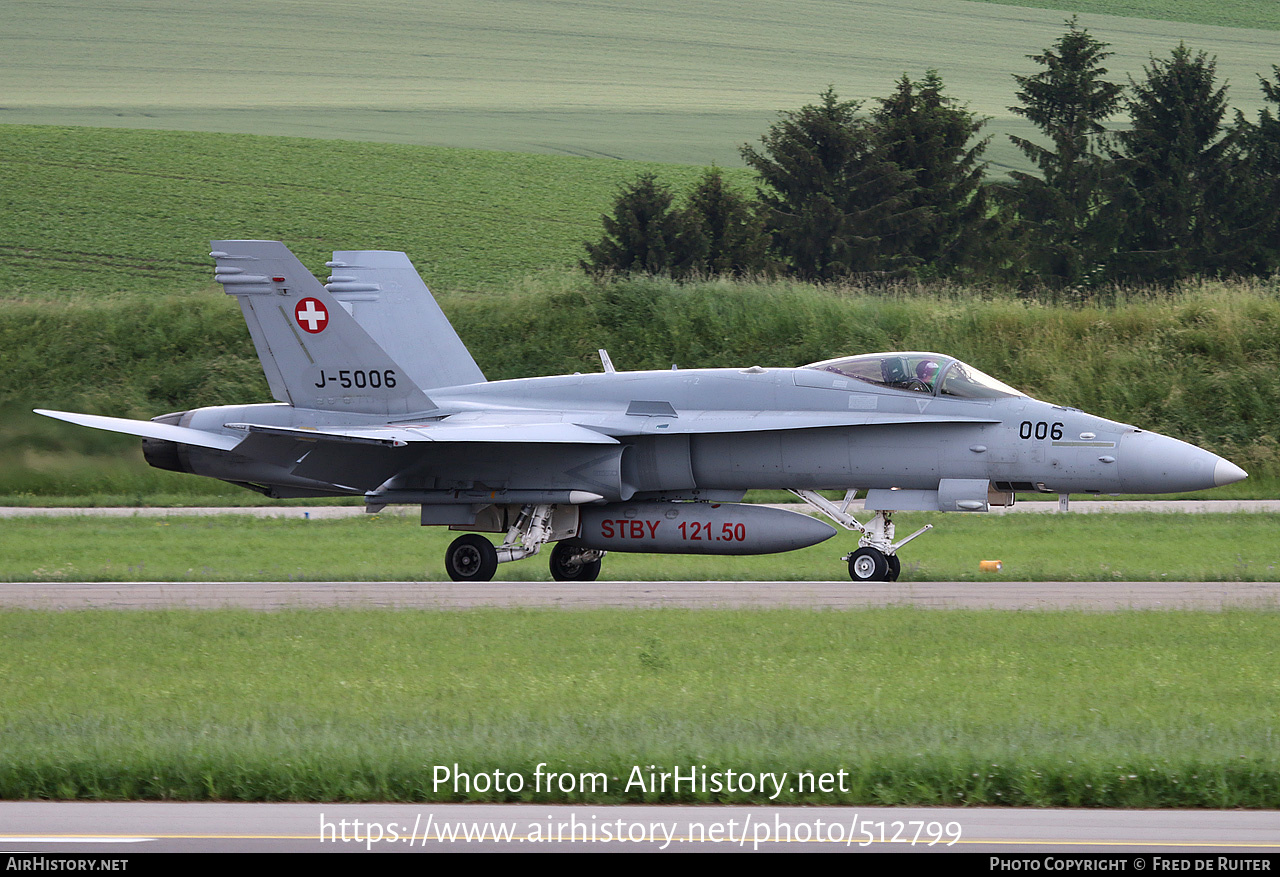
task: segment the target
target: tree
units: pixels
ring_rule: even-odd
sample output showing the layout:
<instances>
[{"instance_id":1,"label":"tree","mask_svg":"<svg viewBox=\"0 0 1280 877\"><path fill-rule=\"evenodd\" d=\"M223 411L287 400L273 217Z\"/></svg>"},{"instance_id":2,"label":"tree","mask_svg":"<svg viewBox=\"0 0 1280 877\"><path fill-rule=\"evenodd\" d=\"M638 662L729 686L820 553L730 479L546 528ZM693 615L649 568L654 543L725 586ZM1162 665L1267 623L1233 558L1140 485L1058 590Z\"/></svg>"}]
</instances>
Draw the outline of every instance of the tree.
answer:
<instances>
[{"instance_id":1,"label":"tree","mask_svg":"<svg viewBox=\"0 0 1280 877\"><path fill-rule=\"evenodd\" d=\"M710 168L690 195L682 216L688 239L690 261L698 271L718 275L740 276L763 271L767 264L767 241L761 220L749 200L726 186L720 168Z\"/></svg>"},{"instance_id":2,"label":"tree","mask_svg":"<svg viewBox=\"0 0 1280 877\"><path fill-rule=\"evenodd\" d=\"M1067 21L1068 30L1041 54L1027 57L1046 68L1031 76L1015 75L1020 105L1008 109L1026 118L1051 140L1048 147L1017 136L1009 138L1038 169L1040 176L1011 171L1012 186L1005 190L1005 198L1014 215L1015 231L1029 272L1041 280L1055 278L1070 285L1081 281L1105 259L1108 247L1096 228L1099 211L1105 199L1106 159L1099 142L1105 132L1104 122L1119 109L1123 86L1105 80L1108 44L1095 39L1073 18Z\"/></svg>"},{"instance_id":3,"label":"tree","mask_svg":"<svg viewBox=\"0 0 1280 877\"><path fill-rule=\"evenodd\" d=\"M1230 267L1242 273L1267 276L1280 270L1280 121L1268 106L1259 111L1257 124L1250 123L1239 111L1230 136L1237 147L1232 152L1235 198L1229 220L1234 241L1240 249L1236 254L1236 263ZM1264 97L1270 104L1280 104L1280 66L1272 66L1272 72L1277 78L1277 84L1258 76Z\"/></svg>"},{"instance_id":4,"label":"tree","mask_svg":"<svg viewBox=\"0 0 1280 877\"><path fill-rule=\"evenodd\" d=\"M1231 239L1239 179L1232 171L1239 137L1225 135L1222 123L1227 109L1226 86L1215 85L1215 62L1203 52L1194 53L1181 43L1167 60L1152 59L1143 82L1131 82L1132 96L1126 103L1132 127L1116 133L1111 154L1116 163L1114 192L1109 209L1117 244L1112 275L1125 280L1171 282L1195 274L1221 271L1234 261L1238 244Z\"/></svg>"},{"instance_id":5,"label":"tree","mask_svg":"<svg viewBox=\"0 0 1280 877\"><path fill-rule=\"evenodd\" d=\"M988 213L982 186L987 165L980 158L990 138L969 144L986 123L943 92L943 82L937 70L929 70L922 81L914 82L904 73L891 96L879 99L880 107L871 115L887 159L910 176L904 187L903 224L884 235L884 250L900 263L946 274L973 263L980 248Z\"/></svg>"},{"instance_id":6,"label":"tree","mask_svg":"<svg viewBox=\"0 0 1280 877\"><path fill-rule=\"evenodd\" d=\"M678 212L672 210L673 195L667 185L659 183L654 173L644 173L632 184L621 189L614 205L612 215L603 214L604 237L596 243L585 242L588 258L580 262L580 266L589 273L597 276L612 272L620 273L677 274L687 270L690 262L688 233Z\"/></svg>"},{"instance_id":7,"label":"tree","mask_svg":"<svg viewBox=\"0 0 1280 877\"><path fill-rule=\"evenodd\" d=\"M761 151L746 145L740 150L746 163L760 175L762 186L758 193L774 248L802 278L824 280L885 269L882 235L901 217L906 176L890 161L869 120L858 117L859 102L839 100L832 87L821 95L821 102L783 115L761 139Z\"/></svg>"}]
</instances>

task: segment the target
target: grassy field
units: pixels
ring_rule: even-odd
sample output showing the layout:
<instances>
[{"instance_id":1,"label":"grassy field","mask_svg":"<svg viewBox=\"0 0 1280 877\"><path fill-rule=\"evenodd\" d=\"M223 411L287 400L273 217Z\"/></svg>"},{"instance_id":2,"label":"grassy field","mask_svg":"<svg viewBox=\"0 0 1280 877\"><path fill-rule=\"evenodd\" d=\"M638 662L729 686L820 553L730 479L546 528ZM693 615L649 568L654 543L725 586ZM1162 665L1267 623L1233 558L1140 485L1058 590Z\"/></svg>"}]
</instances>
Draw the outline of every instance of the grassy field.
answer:
<instances>
[{"instance_id":1,"label":"grassy field","mask_svg":"<svg viewBox=\"0 0 1280 877\"><path fill-rule=\"evenodd\" d=\"M392 249L406 251L435 291L506 289L526 276L545 269L575 266L584 253L583 240L600 236L600 214L610 208L619 185L649 170L683 190L701 175L701 168L456 149L213 134L9 126L0 128L0 288L5 296L96 296L125 290L149 294L212 288L209 239L284 239L321 278L334 249ZM743 188L749 184L746 170L731 175Z\"/></svg>"},{"instance_id":2,"label":"grassy field","mask_svg":"<svg viewBox=\"0 0 1280 877\"><path fill-rule=\"evenodd\" d=\"M1091 15L1119 16L1221 26L1226 27L1280 30L1280 7L1267 0L1141 0L977 0L1009 6L1063 11Z\"/></svg>"},{"instance_id":3,"label":"grassy field","mask_svg":"<svg viewBox=\"0 0 1280 877\"><path fill-rule=\"evenodd\" d=\"M1280 702L1280 659L1274 650L1275 611L1074 613L935 612L897 609L858 611L316 611L0 612L0 740L0 798L394 801L477 800L768 802L768 794L654 793L624 787L633 768L706 765L708 771L789 772L789 782L772 803L1256 808L1280 808L1280 755L1273 736ZM456 765L465 772L520 772L528 784L520 794L459 794L433 785L434 767ZM539 761L558 773L604 773L608 790L536 793L532 776ZM847 793L803 794L793 789L795 773L847 771Z\"/></svg>"},{"instance_id":4,"label":"grassy field","mask_svg":"<svg viewBox=\"0 0 1280 877\"><path fill-rule=\"evenodd\" d=\"M204 9L178 0L136 4L105 0L55 6L23 0L8 5L0 59L0 121L279 134L732 166L739 164L738 146L757 139L779 111L809 103L830 84L844 97L868 100L885 95L904 71L916 78L937 67L954 95L991 121L991 157L999 169L1024 163L1003 134L1032 131L1007 110L1015 101L1012 74L1033 71L1025 56L1042 50L1061 34L1067 8L1080 8L1083 23L1117 53L1108 63L1118 81L1139 76L1151 56L1164 57L1181 41L1219 57L1219 74L1233 83L1232 99L1251 116L1260 103L1255 74L1269 72L1280 51L1274 3L1074 2L1038 9L954 0L805 0L784 4L753 0L738 3L596 0L587 5L549 0L446 0L432 4L430 16L410 0L366 0L356 22L338 0L301 0L267 5L235 0ZM1223 24L1272 30L1236 30Z\"/></svg>"},{"instance_id":5,"label":"grassy field","mask_svg":"<svg viewBox=\"0 0 1280 877\"><path fill-rule=\"evenodd\" d=\"M385 515L333 520L306 520L301 508L287 518L260 519L243 516L140 518L16 518L3 521L4 549L0 554L0 581L438 581L443 579L444 548L458 535L443 528L420 528L416 515ZM1032 515L896 514L898 533L903 537L928 522L936 527L902 552L903 581L1276 581L1280 562L1275 515L1258 513L1188 515L1172 513L1128 513L1105 515ZM610 553L602 567L603 580L843 581L848 575L840 556L856 548L856 536L843 532L824 543L801 551L753 557L702 557ZM497 581L549 581L545 556L526 561L499 565ZM1002 559L1005 568L999 573L979 573L980 559Z\"/></svg>"}]
</instances>

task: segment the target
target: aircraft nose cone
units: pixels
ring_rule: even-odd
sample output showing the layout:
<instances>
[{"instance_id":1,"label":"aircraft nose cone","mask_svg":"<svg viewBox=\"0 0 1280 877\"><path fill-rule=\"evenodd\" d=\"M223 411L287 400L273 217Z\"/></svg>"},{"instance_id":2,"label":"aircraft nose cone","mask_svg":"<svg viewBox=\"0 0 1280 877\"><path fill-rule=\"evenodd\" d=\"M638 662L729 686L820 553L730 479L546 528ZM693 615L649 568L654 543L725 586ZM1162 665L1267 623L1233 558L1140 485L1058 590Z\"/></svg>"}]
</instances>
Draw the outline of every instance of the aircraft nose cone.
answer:
<instances>
[{"instance_id":1,"label":"aircraft nose cone","mask_svg":"<svg viewBox=\"0 0 1280 877\"><path fill-rule=\"evenodd\" d=\"M1135 493L1169 493L1200 490L1235 482L1247 477L1243 470L1215 454L1190 444L1157 433L1145 432L1133 432L1123 436L1118 450L1121 491Z\"/></svg>"},{"instance_id":2,"label":"aircraft nose cone","mask_svg":"<svg viewBox=\"0 0 1280 877\"><path fill-rule=\"evenodd\" d=\"M1214 469L1214 478L1215 486L1221 486L1237 482L1248 477L1246 472L1242 469L1234 464L1220 457Z\"/></svg>"}]
</instances>

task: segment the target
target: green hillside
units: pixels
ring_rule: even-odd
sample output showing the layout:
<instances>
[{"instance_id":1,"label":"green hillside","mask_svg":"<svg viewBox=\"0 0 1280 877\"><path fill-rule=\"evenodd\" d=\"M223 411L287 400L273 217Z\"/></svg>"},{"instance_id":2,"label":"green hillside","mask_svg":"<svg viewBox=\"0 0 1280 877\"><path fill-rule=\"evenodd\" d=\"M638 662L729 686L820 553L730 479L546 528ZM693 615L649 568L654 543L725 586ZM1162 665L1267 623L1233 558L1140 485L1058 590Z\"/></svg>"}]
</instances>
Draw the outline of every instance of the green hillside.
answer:
<instances>
[{"instance_id":1,"label":"green hillside","mask_svg":"<svg viewBox=\"0 0 1280 877\"><path fill-rule=\"evenodd\" d=\"M731 166L740 164L738 146L758 138L779 111L799 107L831 84L844 97L866 100L887 94L898 76L938 68L952 93L992 121L990 154L997 167L1023 166L1004 134L1031 131L1007 110L1015 102L1012 75L1030 70L1026 55L1039 52L1059 35L1068 12L953 0L798 0L792 3L593 0L588 4L538 0L439 0L426 9L410 0L367 0L356 7L330 0L267 4L236 0L200 7L180 0L130 4L100 0L52 6L27 1L7 4L0 65L0 122L237 132L406 143ZM1125 5L1088 1L1081 22L1116 51L1109 64L1119 82L1182 41L1219 57L1219 74L1233 83L1232 100L1250 115L1261 105L1255 77L1280 59L1280 31L1219 28L1205 22L1276 27L1276 4L1130 1Z\"/></svg>"},{"instance_id":2,"label":"green hillside","mask_svg":"<svg viewBox=\"0 0 1280 877\"><path fill-rule=\"evenodd\" d=\"M1117 16L1229 27L1280 30L1280 6L1270 0L979 0L977 1L1017 7L1064 11L1083 14Z\"/></svg>"},{"instance_id":3,"label":"green hillside","mask_svg":"<svg viewBox=\"0 0 1280 877\"><path fill-rule=\"evenodd\" d=\"M572 267L584 255L583 240L600 236L600 214L609 208L619 185L650 169L681 189L701 175L700 168L528 154L399 145L195 133L0 126L0 288L5 295L132 291L166 292L210 286L213 277L207 243L212 239L283 239L318 274L334 249L389 249L406 251L436 291L496 289L542 269ZM747 187L749 174L743 169L735 175Z\"/></svg>"}]
</instances>

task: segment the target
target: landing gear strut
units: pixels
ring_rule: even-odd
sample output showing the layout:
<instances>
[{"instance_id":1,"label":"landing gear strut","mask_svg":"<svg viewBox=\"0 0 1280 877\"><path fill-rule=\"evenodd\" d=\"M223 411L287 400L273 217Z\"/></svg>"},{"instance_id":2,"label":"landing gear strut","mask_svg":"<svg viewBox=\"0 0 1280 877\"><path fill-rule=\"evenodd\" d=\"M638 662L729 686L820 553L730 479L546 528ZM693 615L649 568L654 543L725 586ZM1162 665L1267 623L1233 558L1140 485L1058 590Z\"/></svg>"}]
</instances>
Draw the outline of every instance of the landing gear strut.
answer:
<instances>
[{"instance_id":1,"label":"landing gear strut","mask_svg":"<svg viewBox=\"0 0 1280 877\"><path fill-rule=\"evenodd\" d=\"M839 506L814 491L806 490L793 490L789 491L823 514L842 526L860 533L859 548L843 558L848 562L850 578L854 581L898 581L902 566L896 552L906 544L934 527L929 523L901 541L894 542L895 529L891 510L878 510L865 526L850 515L847 510L857 490L850 489Z\"/></svg>"},{"instance_id":2,"label":"landing gear strut","mask_svg":"<svg viewBox=\"0 0 1280 877\"><path fill-rule=\"evenodd\" d=\"M548 503L530 503L522 506L509 527L501 546L494 546L484 535L468 534L457 538L446 551L445 564L447 574L453 581L487 582L494 577L498 564L535 556L548 541L569 539L577 533L578 519L576 506L559 506ZM604 551L582 548L559 541L549 558L552 577L558 581L595 581L599 575Z\"/></svg>"}]
</instances>

